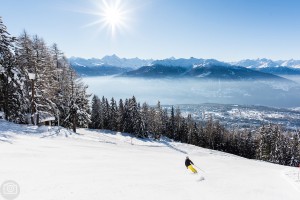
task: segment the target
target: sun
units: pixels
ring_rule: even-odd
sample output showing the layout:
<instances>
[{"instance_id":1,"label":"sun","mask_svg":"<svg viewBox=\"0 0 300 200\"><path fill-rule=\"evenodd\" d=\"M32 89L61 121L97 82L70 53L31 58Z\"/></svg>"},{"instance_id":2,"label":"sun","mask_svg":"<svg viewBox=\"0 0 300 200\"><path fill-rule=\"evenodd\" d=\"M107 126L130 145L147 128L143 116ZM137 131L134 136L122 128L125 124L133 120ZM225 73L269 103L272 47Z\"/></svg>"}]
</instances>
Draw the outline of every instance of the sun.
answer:
<instances>
[{"instance_id":1,"label":"sun","mask_svg":"<svg viewBox=\"0 0 300 200\"><path fill-rule=\"evenodd\" d=\"M103 8L101 12L102 18L103 16L103 21L105 25L106 26L110 28L112 35L114 35L117 29L119 29L126 25L126 11L124 7L123 8L120 0L103 0L102 2Z\"/></svg>"},{"instance_id":2,"label":"sun","mask_svg":"<svg viewBox=\"0 0 300 200\"><path fill-rule=\"evenodd\" d=\"M107 7L104 11L103 15L104 17L104 21L112 27L114 27L119 26L122 22L122 12L119 8L113 7Z\"/></svg>"},{"instance_id":3,"label":"sun","mask_svg":"<svg viewBox=\"0 0 300 200\"><path fill-rule=\"evenodd\" d=\"M130 15L130 11L124 3L124 1L118 0L104 0L100 1L97 1L96 8L98 9L91 12L89 12L89 14L96 15L98 19L92 23L85 25L88 26L100 25L101 30L105 29L109 31L111 36L115 36L117 32L120 32L125 30L129 28Z\"/></svg>"}]
</instances>

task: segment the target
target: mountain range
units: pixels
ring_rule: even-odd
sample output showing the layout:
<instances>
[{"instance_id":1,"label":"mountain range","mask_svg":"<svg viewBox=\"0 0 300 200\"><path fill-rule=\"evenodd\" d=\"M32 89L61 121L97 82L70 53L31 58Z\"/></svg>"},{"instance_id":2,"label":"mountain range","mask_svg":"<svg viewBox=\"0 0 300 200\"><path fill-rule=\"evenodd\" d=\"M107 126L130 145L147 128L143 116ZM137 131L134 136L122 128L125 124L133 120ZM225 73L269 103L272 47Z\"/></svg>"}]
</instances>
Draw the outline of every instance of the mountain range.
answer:
<instances>
[{"instance_id":1,"label":"mountain range","mask_svg":"<svg viewBox=\"0 0 300 200\"><path fill-rule=\"evenodd\" d=\"M292 60L294 59L284 61L280 60L279 61L275 61L268 59L263 58L265 59L260 59L252 60L248 59L239 61L240 62L235 62L231 63L231 64L244 67L251 69L257 70L258 71L270 73L280 75L299 75L300 73L300 60Z\"/></svg>"},{"instance_id":2,"label":"mountain range","mask_svg":"<svg viewBox=\"0 0 300 200\"><path fill-rule=\"evenodd\" d=\"M123 68L136 69L142 66L152 65L150 64L155 60L149 59L150 60L145 60L137 58L129 58L131 59L124 58L120 58L116 55L115 54L110 56L105 56L101 59L97 58L83 59L85 58L73 57L69 58L69 60L72 66L83 67L92 67L111 66Z\"/></svg>"},{"instance_id":3,"label":"mountain range","mask_svg":"<svg viewBox=\"0 0 300 200\"><path fill-rule=\"evenodd\" d=\"M88 59L73 57L69 59L71 65L80 75L85 76L122 75L120 76L141 77L150 77L154 78L171 77L184 77L230 79L237 80L245 79L249 80L256 79L280 79L279 75L300 75L300 60L275 61L268 59L243 60L236 62L223 62L213 59L204 59L192 57L188 59L180 58L181 59L172 58L174 57L161 60L130 58L132 59L120 58L115 55L110 56L106 56L101 59L94 58Z\"/></svg>"}]
</instances>

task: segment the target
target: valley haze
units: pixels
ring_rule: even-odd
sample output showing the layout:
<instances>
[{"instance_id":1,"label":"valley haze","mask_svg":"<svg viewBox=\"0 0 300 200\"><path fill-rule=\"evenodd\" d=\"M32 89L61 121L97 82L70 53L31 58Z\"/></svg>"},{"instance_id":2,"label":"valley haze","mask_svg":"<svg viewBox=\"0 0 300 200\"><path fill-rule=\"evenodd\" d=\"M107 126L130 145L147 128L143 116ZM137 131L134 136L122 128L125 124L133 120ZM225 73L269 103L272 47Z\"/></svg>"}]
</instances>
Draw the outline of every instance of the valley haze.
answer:
<instances>
[{"instance_id":1,"label":"valley haze","mask_svg":"<svg viewBox=\"0 0 300 200\"><path fill-rule=\"evenodd\" d=\"M294 107L300 107L300 78L300 61L295 60L279 61L274 61L267 59L245 60L232 63L223 62L213 59L201 59L195 58L183 59L170 58L162 60L145 60L137 58L127 59L113 55L98 59L87 59L71 57L69 60L72 66L83 78L84 82L89 85L89 92L99 96L104 96L108 98L123 99L135 96L141 102L145 102L154 105L159 101L165 105L190 104L212 103L250 105L258 105L289 108Z\"/></svg>"}]
</instances>

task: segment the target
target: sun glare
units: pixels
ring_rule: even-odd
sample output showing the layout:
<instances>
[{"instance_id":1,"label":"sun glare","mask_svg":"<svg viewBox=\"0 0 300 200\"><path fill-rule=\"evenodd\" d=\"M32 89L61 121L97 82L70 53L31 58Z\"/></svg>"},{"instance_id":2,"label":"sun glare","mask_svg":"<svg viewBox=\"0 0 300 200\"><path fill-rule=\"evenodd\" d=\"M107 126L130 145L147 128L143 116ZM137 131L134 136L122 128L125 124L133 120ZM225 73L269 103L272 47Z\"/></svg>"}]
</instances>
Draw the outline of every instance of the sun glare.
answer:
<instances>
[{"instance_id":1,"label":"sun glare","mask_svg":"<svg viewBox=\"0 0 300 200\"><path fill-rule=\"evenodd\" d=\"M109 31L111 36L115 36L117 32L120 32L125 30L123 29L128 29L129 25L129 11L126 6L125 6L123 1L119 0L102 0L96 4L97 8L97 11L89 12L89 14L96 15L99 19L87 25L88 26L100 25L101 30L105 29Z\"/></svg>"},{"instance_id":2,"label":"sun glare","mask_svg":"<svg viewBox=\"0 0 300 200\"><path fill-rule=\"evenodd\" d=\"M106 8L105 12L104 13L105 20L108 24L112 26L116 26L121 23L122 20L121 11L116 8Z\"/></svg>"}]
</instances>

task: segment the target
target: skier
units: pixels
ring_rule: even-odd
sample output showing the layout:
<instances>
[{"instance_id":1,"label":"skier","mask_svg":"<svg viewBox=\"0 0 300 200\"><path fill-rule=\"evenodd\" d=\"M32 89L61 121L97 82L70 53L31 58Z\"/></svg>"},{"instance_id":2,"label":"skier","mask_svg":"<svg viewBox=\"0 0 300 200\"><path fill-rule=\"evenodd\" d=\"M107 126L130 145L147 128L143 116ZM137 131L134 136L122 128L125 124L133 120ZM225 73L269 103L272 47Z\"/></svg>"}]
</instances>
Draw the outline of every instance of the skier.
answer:
<instances>
[{"instance_id":1,"label":"skier","mask_svg":"<svg viewBox=\"0 0 300 200\"><path fill-rule=\"evenodd\" d=\"M197 173L197 170L191 165L194 165L194 163L190 160L188 156L187 155L185 162L185 166L194 173Z\"/></svg>"}]
</instances>

